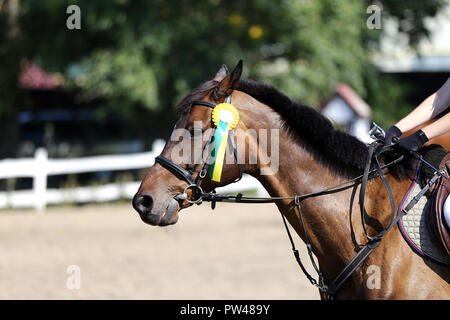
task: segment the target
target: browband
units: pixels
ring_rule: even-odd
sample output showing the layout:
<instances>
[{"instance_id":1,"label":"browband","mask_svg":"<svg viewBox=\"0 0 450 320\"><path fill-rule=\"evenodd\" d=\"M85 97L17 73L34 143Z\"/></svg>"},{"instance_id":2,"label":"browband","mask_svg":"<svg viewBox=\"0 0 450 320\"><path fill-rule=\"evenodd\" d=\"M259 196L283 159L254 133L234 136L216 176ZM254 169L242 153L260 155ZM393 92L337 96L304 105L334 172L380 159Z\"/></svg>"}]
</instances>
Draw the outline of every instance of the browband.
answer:
<instances>
[{"instance_id":1,"label":"browband","mask_svg":"<svg viewBox=\"0 0 450 320\"><path fill-rule=\"evenodd\" d=\"M213 110L216 106L216 104L206 101L200 100L195 100L197 101L193 101L191 105L193 106L196 105L200 105L212 108Z\"/></svg>"}]
</instances>

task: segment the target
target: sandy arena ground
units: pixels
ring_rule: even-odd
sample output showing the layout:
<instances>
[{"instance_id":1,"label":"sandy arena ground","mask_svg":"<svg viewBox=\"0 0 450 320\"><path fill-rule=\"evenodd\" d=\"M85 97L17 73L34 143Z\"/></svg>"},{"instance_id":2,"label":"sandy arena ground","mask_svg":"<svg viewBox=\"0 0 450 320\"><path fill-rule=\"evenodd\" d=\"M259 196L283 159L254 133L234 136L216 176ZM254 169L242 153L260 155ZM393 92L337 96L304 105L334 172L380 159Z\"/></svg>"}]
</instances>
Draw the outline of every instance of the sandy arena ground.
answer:
<instances>
[{"instance_id":1,"label":"sandy arena ground","mask_svg":"<svg viewBox=\"0 0 450 320\"><path fill-rule=\"evenodd\" d=\"M219 203L215 211L211 211L208 204L199 207L195 206L183 211L177 224L166 228L152 227L143 223L128 204L91 205L79 207L51 207L43 214L37 214L30 210L0 211L0 299L319 299L318 291L311 286L295 262L279 213L274 205L240 205ZM81 284L80 289L69 289L66 282L74 276L66 271L71 264L79 267ZM303 243L296 237L303 261L309 265Z\"/></svg>"}]
</instances>

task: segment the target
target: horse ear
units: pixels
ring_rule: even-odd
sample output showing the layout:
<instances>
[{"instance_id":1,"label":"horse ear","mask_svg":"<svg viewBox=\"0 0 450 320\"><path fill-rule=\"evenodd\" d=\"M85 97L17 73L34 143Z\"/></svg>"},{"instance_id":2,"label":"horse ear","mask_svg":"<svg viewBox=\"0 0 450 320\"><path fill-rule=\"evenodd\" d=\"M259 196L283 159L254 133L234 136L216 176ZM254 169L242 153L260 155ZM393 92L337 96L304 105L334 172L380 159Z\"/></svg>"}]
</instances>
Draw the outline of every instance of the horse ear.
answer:
<instances>
[{"instance_id":1,"label":"horse ear","mask_svg":"<svg viewBox=\"0 0 450 320\"><path fill-rule=\"evenodd\" d=\"M229 73L228 67L224 64L223 64L213 79L214 80L219 82L223 80Z\"/></svg>"},{"instance_id":2,"label":"horse ear","mask_svg":"<svg viewBox=\"0 0 450 320\"><path fill-rule=\"evenodd\" d=\"M229 96L232 92L237 86L239 81L242 74L243 66L243 62L244 61L240 60L232 72L225 77L220 83L218 87L216 92L220 97L224 97Z\"/></svg>"}]
</instances>

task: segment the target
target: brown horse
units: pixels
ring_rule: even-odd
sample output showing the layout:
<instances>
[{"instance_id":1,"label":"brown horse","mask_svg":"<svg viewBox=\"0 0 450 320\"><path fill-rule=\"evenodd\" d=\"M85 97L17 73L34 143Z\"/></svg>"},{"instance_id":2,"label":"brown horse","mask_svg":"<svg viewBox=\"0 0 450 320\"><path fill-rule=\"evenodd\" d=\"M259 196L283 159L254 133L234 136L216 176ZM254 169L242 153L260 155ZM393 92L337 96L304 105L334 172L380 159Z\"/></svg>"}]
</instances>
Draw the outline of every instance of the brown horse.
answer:
<instances>
[{"instance_id":1,"label":"brown horse","mask_svg":"<svg viewBox=\"0 0 450 320\"><path fill-rule=\"evenodd\" d=\"M231 74L224 65L213 79L202 84L183 99L178 106L180 117L174 129L184 128L194 136L194 121L201 121L203 133L212 127L211 117L212 109L192 102L199 100L208 101L215 104L224 102L229 97L239 113L240 118L234 138L236 143L245 140L245 148L238 148L239 157L242 161L242 170L259 180L272 197L284 197L311 193L346 181L362 173L367 157L367 146L352 136L334 129L329 121L313 109L297 103L270 86L252 81L240 79L243 65L239 63ZM338 299L450 299L450 269L424 259L412 251L395 225L375 250L356 270L334 296ZM332 280L354 256L358 248L367 242L354 194L360 188L357 183L354 188L350 188L334 193L306 199L302 202L303 219L314 254L317 258L326 283ZM183 193L188 183L157 162L144 178L132 204L147 224L163 226L177 223L179 210L190 206L189 198L195 197L191 189L187 190L188 199L173 198ZM374 234L389 223L391 210L387 192L379 177L368 181L365 206L368 214L367 220L369 233ZM276 170L268 164L267 154L259 149L260 139L253 136L241 137L248 129L266 129L270 136L271 129L278 129L279 141L279 166ZM298 212L292 199L276 200L276 205L304 242L305 236ZM239 175L238 165L229 159L224 165L220 183L212 182L207 175L201 183L202 189L207 191L233 182ZM388 172L386 176L392 189L396 206L400 203L411 182L408 177ZM162 155L173 162L173 152L180 142L171 140L167 142ZM194 177L200 173L202 166L186 162L177 165L192 172ZM256 152L256 164L250 161L250 152ZM268 145L272 143L269 136Z\"/></svg>"}]
</instances>

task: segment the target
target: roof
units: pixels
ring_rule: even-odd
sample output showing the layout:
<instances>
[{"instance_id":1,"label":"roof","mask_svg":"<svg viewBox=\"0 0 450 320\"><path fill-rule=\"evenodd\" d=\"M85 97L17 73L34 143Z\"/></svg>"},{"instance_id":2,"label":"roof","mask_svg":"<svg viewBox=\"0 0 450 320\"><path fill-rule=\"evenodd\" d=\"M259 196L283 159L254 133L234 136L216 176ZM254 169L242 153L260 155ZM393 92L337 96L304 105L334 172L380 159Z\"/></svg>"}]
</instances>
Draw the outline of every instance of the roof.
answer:
<instances>
[{"instance_id":1,"label":"roof","mask_svg":"<svg viewBox=\"0 0 450 320\"><path fill-rule=\"evenodd\" d=\"M21 72L18 80L20 88L39 90L53 90L59 88L62 84L62 79L57 75L48 73L32 62L25 59L21 61Z\"/></svg>"},{"instance_id":2,"label":"roof","mask_svg":"<svg viewBox=\"0 0 450 320\"><path fill-rule=\"evenodd\" d=\"M392 73L405 72L450 72L450 43L448 36L450 32L450 2L448 2L444 8L434 17L425 19L426 26L429 31L429 36L420 40L416 48L410 47L407 35L398 31L398 22L392 18L383 18L383 34L380 40L380 49L371 56L372 61L379 67L382 72Z\"/></svg>"}]
</instances>

